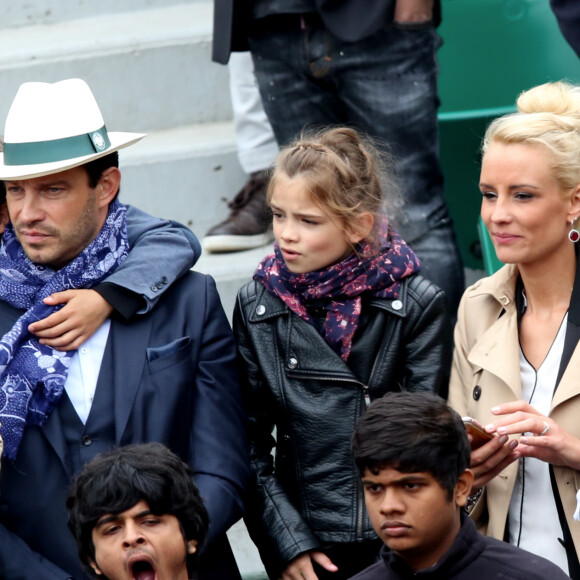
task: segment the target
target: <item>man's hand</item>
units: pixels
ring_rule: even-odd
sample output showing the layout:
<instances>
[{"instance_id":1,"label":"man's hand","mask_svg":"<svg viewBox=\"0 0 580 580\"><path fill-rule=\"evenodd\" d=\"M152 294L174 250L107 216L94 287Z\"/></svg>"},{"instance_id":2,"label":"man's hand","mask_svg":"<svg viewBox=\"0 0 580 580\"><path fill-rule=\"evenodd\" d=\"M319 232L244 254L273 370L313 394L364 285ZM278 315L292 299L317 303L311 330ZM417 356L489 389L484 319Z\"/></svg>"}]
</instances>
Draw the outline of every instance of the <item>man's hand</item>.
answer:
<instances>
[{"instance_id":1,"label":"man's hand","mask_svg":"<svg viewBox=\"0 0 580 580\"><path fill-rule=\"evenodd\" d=\"M112 307L100 294L93 290L81 289L75 289L56 293L44 299L44 303L50 305L66 304L63 308L44 319L29 325L28 330L40 339L40 343L62 351L76 350L100 327L113 311Z\"/></svg>"},{"instance_id":2,"label":"man's hand","mask_svg":"<svg viewBox=\"0 0 580 580\"><path fill-rule=\"evenodd\" d=\"M519 457L517 453L513 451L519 446L517 440L512 440L508 442L508 438L506 434L493 437L489 442L483 445L471 453L471 457L470 468L474 475L474 481L472 487L472 492L484 486L498 474Z\"/></svg>"},{"instance_id":3,"label":"man's hand","mask_svg":"<svg viewBox=\"0 0 580 580\"><path fill-rule=\"evenodd\" d=\"M330 572L334 572L338 571L338 567L323 553L319 551L310 551L300 555L290 562L282 574L280 580L318 580L318 577L314 571L311 561L315 561L319 565Z\"/></svg>"}]
</instances>

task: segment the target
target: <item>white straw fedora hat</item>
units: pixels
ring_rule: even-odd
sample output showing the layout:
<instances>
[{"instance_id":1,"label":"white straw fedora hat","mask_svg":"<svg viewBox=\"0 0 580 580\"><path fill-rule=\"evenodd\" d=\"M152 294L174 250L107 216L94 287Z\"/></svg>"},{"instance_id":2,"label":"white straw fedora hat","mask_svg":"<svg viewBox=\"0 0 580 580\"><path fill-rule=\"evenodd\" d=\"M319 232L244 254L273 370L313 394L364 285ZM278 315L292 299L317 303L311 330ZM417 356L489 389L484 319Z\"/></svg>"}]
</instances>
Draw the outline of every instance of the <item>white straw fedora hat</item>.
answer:
<instances>
[{"instance_id":1,"label":"white straw fedora hat","mask_svg":"<svg viewBox=\"0 0 580 580\"><path fill-rule=\"evenodd\" d=\"M81 165L130 145L143 138L146 134L132 133L108 132L98 105L87 83L80 79L70 79L54 83L29 82L21 85L10 108L6 121L4 136L4 152L0 154L0 180L27 179L55 173Z\"/></svg>"}]
</instances>

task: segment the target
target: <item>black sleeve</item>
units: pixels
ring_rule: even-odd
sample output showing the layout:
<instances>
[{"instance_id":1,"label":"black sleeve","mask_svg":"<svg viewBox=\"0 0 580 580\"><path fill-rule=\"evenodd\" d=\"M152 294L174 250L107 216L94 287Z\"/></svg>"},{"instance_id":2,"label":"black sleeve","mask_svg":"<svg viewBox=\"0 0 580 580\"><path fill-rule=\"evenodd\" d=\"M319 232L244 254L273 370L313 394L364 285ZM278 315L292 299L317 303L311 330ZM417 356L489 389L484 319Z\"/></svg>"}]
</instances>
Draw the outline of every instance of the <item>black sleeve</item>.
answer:
<instances>
[{"instance_id":1,"label":"black sleeve","mask_svg":"<svg viewBox=\"0 0 580 580\"><path fill-rule=\"evenodd\" d=\"M123 320L127 321L145 306L145 299L139 294L128 289L109 282L103 282L92 288L98 293L111 305L116 312Z\"/></svg>"}]
</instances>

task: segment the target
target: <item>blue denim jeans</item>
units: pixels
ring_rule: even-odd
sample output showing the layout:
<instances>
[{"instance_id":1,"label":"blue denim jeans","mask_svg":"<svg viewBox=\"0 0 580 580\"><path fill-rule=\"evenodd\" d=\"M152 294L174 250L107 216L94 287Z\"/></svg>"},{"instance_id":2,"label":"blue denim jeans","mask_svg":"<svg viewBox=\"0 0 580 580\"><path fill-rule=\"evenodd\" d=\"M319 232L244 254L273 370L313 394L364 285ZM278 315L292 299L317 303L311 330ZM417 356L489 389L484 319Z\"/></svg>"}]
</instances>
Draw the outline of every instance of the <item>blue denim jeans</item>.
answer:
<instances>
[{"instance_id":1,"label":"blue denim jeans","mask_svg":"<svg viewBox=\"0 0 580 580\"><path fill-rule=\"evenodd\" d=\"M444 197L443 180L438 160L437 89L437 65L434 54L441 41L431 24L417 26L391 25L357 43L344 42L328 31L317 14L300 15L284 14L254 21L249 39L257 79L264 107L279 144L283 145L295 137L305 128L332 125L350 125L368 134L389 150L396 160L404 205L399 215L394 217L395 227L418 254L423 264L423 274L445 290L453 319L464 287L462 262Z\"/></svg>"}]
</instances>

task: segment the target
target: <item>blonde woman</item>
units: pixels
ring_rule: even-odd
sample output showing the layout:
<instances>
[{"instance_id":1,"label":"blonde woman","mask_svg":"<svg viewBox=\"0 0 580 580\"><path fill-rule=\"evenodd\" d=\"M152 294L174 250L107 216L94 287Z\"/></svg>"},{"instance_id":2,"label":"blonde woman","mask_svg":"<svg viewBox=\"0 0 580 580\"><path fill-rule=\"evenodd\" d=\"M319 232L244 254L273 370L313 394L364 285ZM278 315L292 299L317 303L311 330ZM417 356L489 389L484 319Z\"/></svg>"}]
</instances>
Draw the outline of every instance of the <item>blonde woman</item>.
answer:
<instances>
[{"instance_id":1,"label":"blonde woman","mask_svg":"<svg viewBox=\"0 0 580 580\"><path fill-rule=\"evenodd\" d=\"M574 225L580 214L580 89L562 82L538 86L522 94L517 101L518 112L495 120L488 129L484 141L480 187L482 195L481 216L489 232L499 259L506 264L500 271L467 289L461 302L455 334L455 349L449 401L458 411L479 421L494 438L471 453L471 467L476 476L471 496L475 505L473 513L487 533L552 560L574 578L579 578L577 550L580 546L580 523L575 520L576 496L580 483L580 383L577 376L580 370L580 275L577 267L579 234Z\"/></svg>"}]
</instances>

